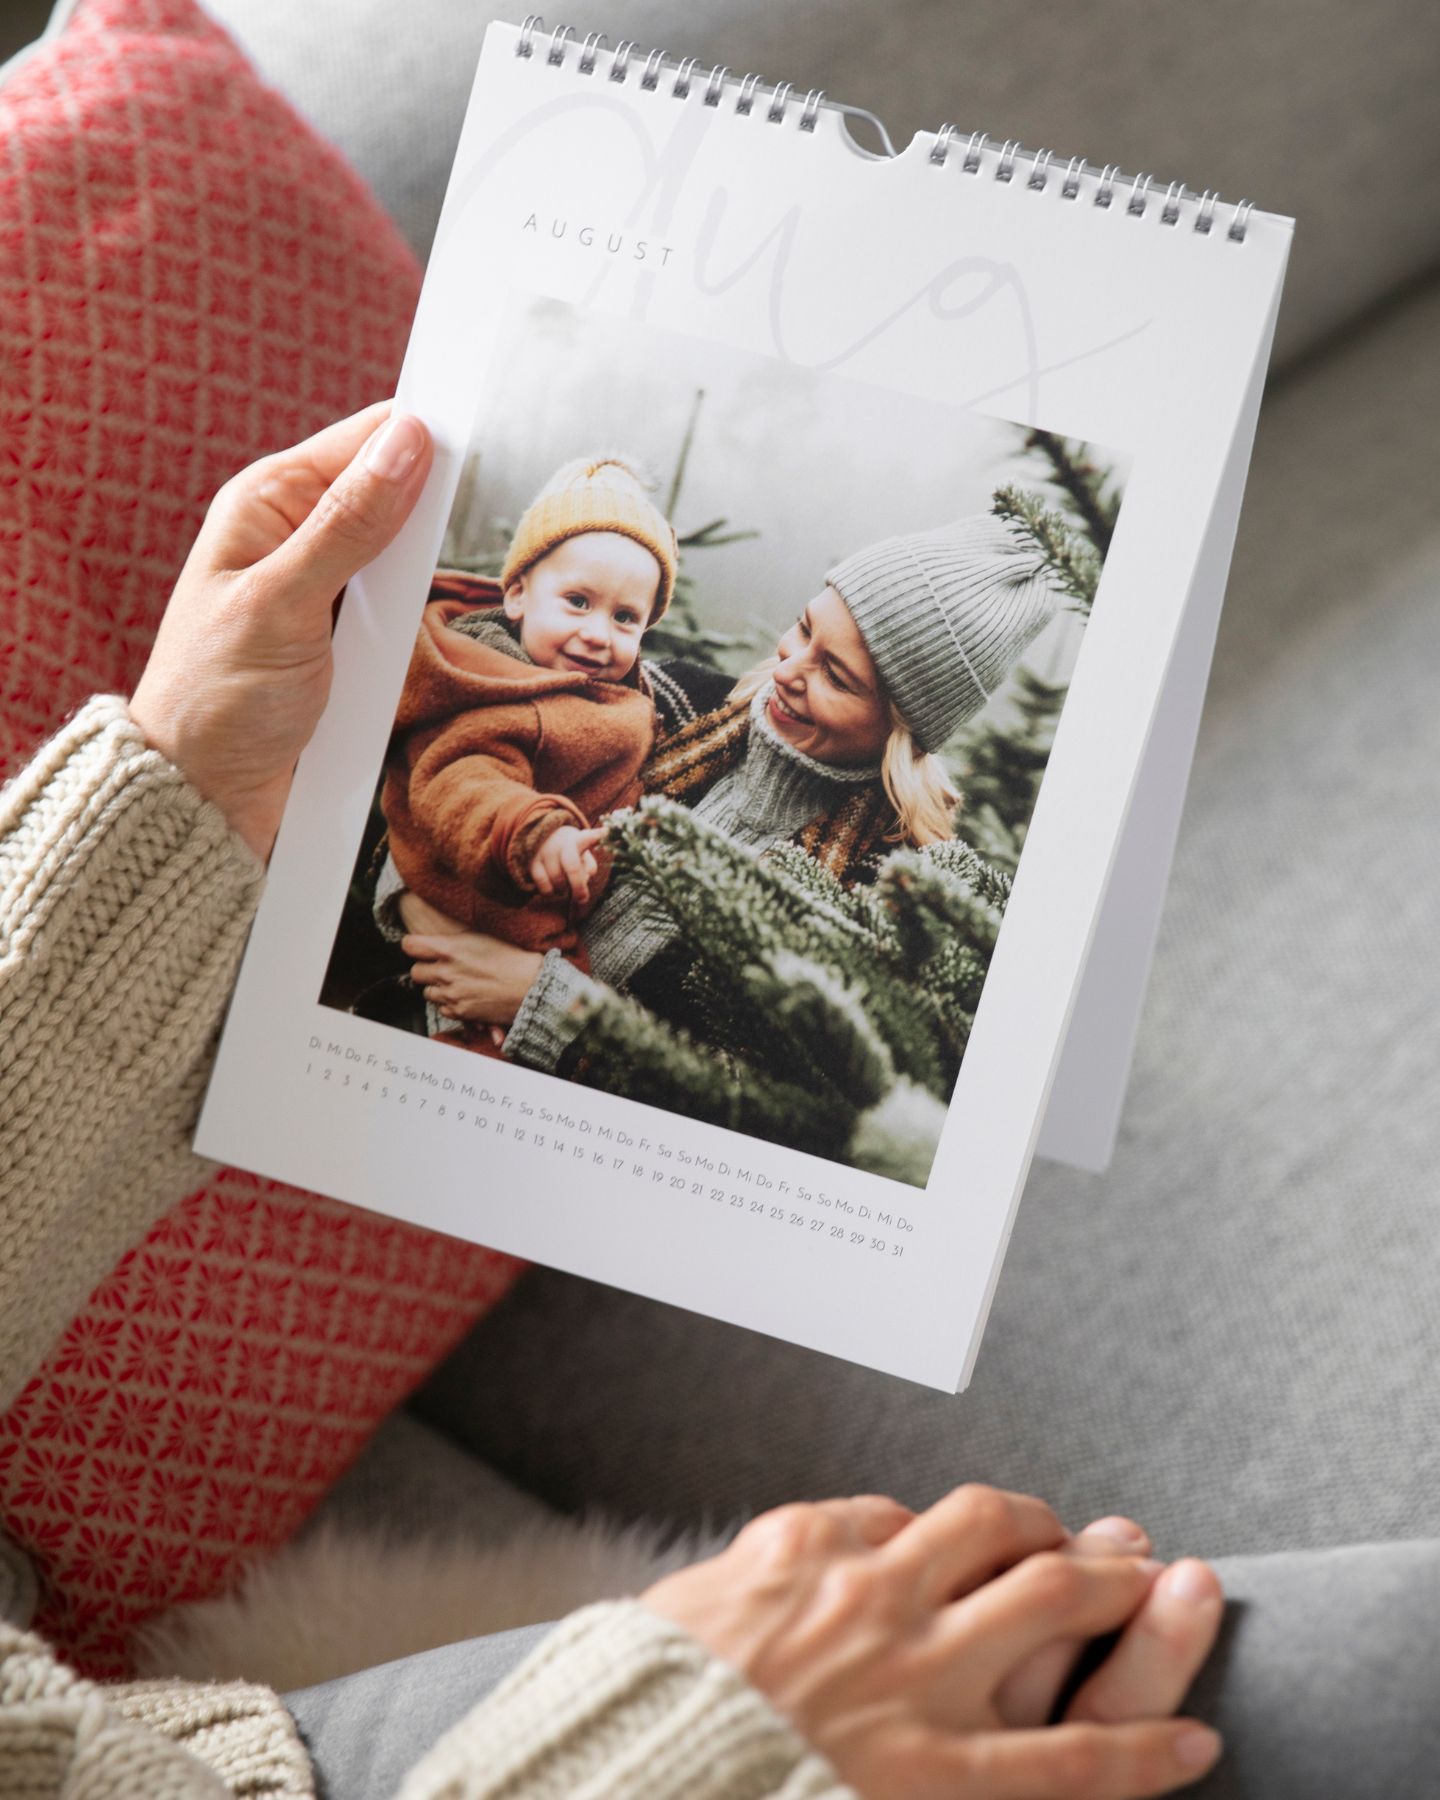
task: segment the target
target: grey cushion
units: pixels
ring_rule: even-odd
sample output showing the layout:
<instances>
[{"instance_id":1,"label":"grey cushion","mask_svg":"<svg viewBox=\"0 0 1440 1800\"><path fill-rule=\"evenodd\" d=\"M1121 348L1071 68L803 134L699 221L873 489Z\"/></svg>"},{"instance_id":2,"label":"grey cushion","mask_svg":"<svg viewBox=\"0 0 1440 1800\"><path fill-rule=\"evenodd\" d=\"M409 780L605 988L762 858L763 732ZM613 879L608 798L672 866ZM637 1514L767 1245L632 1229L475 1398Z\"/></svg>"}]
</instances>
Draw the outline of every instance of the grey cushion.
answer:
<instances>
[{"instance_id":1,"label":"grey cushion","mask_svg":"<svg viewBox=\"0 0 1440 1800\"><path fill-rule=\"evenodd\" d=\"M945 121L1091 160L1211 188L1298 217L1299 228L1277 345L1278 360L1290 358L1436 259L1440 249L1440 210L1421 201L1440 182L1440 122L1430 58L1415 53L1434 33L1430 0L1388 0L1383 16L1340 0L1207 0L1205 5L1112 4L1102 8L1036 0L1019 10L1006 0L901 0L811 0L803 7L766 0L591 0L549 18L655 46L826 91L880 112L897 143ZM206 0L261 67L368 178L422 255L428 248L484 28L491 18L521 12L471 0L323 0Z\"/></svg>"},{"instance_id":2,"label":"grey cushion","mask_svg":"<svg viewBox=\"0 0 1440 1800\"><path fill-rule=\"evenodd\" d=\"M430 1538L489 1546L501 1543L527 1526L555 1517L552 1510L460 1448L447 1436L402 1409L386 1419L358 1459L330 1490L302 1529L302 1537L329 1522L350 1530L379 1532L399 1540Z\"/></svg>"},{"instance_id":3,"label":"grey cushion","mask_svg":"<svg viewBox=\"0 0 1440 1800\"><path fill-rule=\"evenodd\" d=\"M954 1399L560 1274L535 1271L472 1335L416 1401L425 1414L550 1501L693 1519L807 1494L881 1489L921 1505L965 1477L1043 1493L1074 1523L1115 1508L1140 1516L1166 1553L1244 1551L1440 1533L1440 972L1436 771L1440 766L1440 517L1433 502L1433 422L1440 413L1440 290L1434 289L1273 397L1262 427L1205 723L1118 1153L1103 1178L1038 1164L1028 1186L971 1390Z\"/></svg>"}]
</instances>

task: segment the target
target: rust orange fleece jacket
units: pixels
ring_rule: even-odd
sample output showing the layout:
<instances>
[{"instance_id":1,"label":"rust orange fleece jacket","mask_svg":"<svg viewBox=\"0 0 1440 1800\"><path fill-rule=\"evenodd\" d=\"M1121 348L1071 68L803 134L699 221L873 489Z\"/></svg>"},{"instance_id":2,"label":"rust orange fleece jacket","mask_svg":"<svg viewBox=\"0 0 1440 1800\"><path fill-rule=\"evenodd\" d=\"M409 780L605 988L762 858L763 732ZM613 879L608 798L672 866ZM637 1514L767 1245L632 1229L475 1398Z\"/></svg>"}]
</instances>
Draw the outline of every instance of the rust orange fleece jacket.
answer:
<instances>
[{"instance_id":1,"label":"rust orange fleece jacket","mask_svg":"<svg viewBox=\"0 0 1440 1800\"><path fill-rule=\"evenodd\" d=\"M639 774L653 744L654 708L639 665L624 682L603 682L576 672L547 670L451 628L451 621L477 610L463 600L442 598L426 605L387 753L382 799L393 859L408 888L458 921L531 950L575 950L582 912L565 897L542 898L529 883L528 863L549 829L568 822L583 829L641 797ZM591 885L590 906L599 897L607 871L602 857L601 877ZM499 621L498 606L483 611Z\"/></svg>"}]
</instances>

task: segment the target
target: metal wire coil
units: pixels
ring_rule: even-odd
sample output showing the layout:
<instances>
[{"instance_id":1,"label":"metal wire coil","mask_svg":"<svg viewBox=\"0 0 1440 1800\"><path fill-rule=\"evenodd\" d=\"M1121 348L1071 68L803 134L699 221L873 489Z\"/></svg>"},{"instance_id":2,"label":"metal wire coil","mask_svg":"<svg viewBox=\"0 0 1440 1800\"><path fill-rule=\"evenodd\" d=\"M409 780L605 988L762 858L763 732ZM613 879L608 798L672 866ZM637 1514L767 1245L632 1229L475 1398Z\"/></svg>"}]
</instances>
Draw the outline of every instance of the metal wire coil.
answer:
<instances>
[{"instance_id":1,"label":"metal wire coil","mask_svg":"<svg viewBox=\"0 0 1440 1800\"><path fill-rule=\"evenodd\" d=\"M1028 151L1016 140L1006 140L996 152L986 132L971 133L959 158L960 172L1013 184L1017 168L1025 164L1020 189L1041 194L1051 191L1052 150ZM1081 157L1071 157L1055 194L1063 202L1086 201L1103 210L1111 208L1118 187L1128 188L1123 213L1131 217L1151 217L1151 174L1124 175L1117 165L1107 164L1098 172ZM698 87L700 103L718 110L729 96L736 116L752 116L761 86L768 87L769 98L759 115L766 124L783 125L789 117L794 90L789 81L766 85L758 74L732 75L727 66L716 64ZM1221 201L1213 189L1197 195L1177 181L1170 181L1155 216L1161 224L1175 228L1188 216L1190 229L1202 236L1212 235ZM563 68L573 52L578 73L592 75L608 41L603 33L591 33L578 45L573 27L561 25L550 31L546 65ZM674 59L659 49L649 52L638 82L643 91L658 91L663 71L673 70L669 96L686 101L696 88L697 58ZM810 89L799 112L798 129L813 134L822 106L874 119L860 108L840 107L826 101L823 90ZM928 164L943 168L951 161L960 136L957 126L947 122L940 126L928 154ZM637 45L627 38L609 53L608 79L623 86L629 78ZM1244 243L1254 206L1244 199L1232 209L1222 241ZM541 14L529 14L520 27L516 53L527 60L534 54L537 37L545 28ZM875 120L890 156L895 153L879 121Z\"/></svg>"}]
</instances>

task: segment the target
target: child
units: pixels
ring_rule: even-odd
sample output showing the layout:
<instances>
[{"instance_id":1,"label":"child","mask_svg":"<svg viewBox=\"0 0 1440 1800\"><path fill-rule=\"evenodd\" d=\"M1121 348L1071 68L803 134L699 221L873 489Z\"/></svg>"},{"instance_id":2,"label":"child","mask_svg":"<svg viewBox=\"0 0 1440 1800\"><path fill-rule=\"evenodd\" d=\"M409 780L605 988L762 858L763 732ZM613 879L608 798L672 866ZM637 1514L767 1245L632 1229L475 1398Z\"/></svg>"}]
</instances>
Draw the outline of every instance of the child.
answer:
<instances>
[{"instance_id":1,"label":"child","mask_svg":"<svg viewBox=\"0 0 1440 1800\"><path fill-rule=\"evenodd\" d=\"M640 798L639 774L654 737L654 706L638 660L644 631L663 615L673 593L677 556L674 532L628 464L614 457L571 462L556 472L519 520L491 605L441 597L427 604L396 717L381 790L391 858L406 887L456 921L535 951L556 947L584 966L577 924L603 886L596 821ZM464 1033L461 1039L476 1048L483 1033ZM446 594L443 575L431 592Z\"/></svg>"}]
</instances>

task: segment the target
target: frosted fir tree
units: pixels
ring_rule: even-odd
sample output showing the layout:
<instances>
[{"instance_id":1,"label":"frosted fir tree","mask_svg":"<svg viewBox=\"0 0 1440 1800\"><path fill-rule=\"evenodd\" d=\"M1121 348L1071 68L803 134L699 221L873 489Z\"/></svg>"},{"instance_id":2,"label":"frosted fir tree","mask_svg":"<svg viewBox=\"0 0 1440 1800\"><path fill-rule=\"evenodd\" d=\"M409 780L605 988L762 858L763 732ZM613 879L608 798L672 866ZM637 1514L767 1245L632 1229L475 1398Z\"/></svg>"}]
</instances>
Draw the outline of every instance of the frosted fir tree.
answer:
<instances>
[{"instance_id":1,"label":"frosted fir tree","mask_svg":"<svg viewBox=\"0 0 1440 1800\"><path fill-rule=\"evenodd\" d=\"M653 796L611 822L616 878L625 881L634 903L668 920L685 946L687 965L668 1019L611 990L583 1004L577 1077L586 1084L924 1186L1010 889L1008 877L960 841L890 854L872 886L846 889L798 846L785 846L760 862L672 801Z\"/></svg>"},{"instance_id":2,"label":"frosted fir tree","mask_svg":"<svg viewBox=\"0 0 1440 1800\"><path fill-rule=\"evenodd\" d=\"M955 827L988 858L1012 873L1017 865L1068 689L1067 683L1049 683L1022 665L1014 679L1011 714L1003 727L981 722L954 747L953 758L965 801ZM996 489L991 509L1029 537L1050 564L1074 611L1088 619L1118 515L1121 493L1113 474L1094 459L1087 445L1039 430L1026 432L1023 450L1045 482L1045 492L1014 484Z\"/></svg>"},{"instance_id":3,"label":"frosted fir tree","mask_svg":"<svg viewBox=\"0 0 1440 1800\"><path fill-rule=\"evenodd\" d=\"M998 866L1014 873L1050 753L1068 686L1049 683L1023 667L1013 677L1012 718L1004 729L984 728L963 741L959 754L959 784L965 796L955 826L977 850Z\"/></svg>"}]
</instances>

